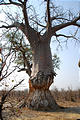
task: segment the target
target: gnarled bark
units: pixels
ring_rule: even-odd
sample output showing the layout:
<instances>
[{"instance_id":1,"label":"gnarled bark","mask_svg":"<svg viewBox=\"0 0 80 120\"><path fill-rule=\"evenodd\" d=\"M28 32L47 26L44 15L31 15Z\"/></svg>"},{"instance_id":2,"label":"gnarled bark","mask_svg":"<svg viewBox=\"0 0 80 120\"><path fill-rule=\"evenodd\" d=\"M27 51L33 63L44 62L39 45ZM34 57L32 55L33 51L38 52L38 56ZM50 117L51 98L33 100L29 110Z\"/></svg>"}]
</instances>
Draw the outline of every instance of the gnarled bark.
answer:
<instances>
[{"instance_id":1,"label":"gnarled bark","mask_svg":"<svg viewBox=\"0 0 80 120\"><path fill-rule=\"evenodd\" d=\"M51 92L47 89L48 90L40 89L36 89L35 91L31 92L28 98L27 103L27 107L31 109L37 110L50 111L50 110L54 111L59 108L54 99L52 95L51 96Z\"/></svg>"},{"instance_id":2,"label":"gnarled bark","mask_svg":"<svg viewBox=\"0 0 80 120\"><path fill-rule=\"evenodd\" d=\"M31 109L40 110L54 110L55 111L58 107L58 106L55 101L52 95L51 96L51 92L49 90L50 85L53 83L53 73L45 75L43 73L39 72L34 79L31 79L31 86L32 84L31 90L29 94L29 96L27 102L27 107Z\"/></svg>"}]
</instances>

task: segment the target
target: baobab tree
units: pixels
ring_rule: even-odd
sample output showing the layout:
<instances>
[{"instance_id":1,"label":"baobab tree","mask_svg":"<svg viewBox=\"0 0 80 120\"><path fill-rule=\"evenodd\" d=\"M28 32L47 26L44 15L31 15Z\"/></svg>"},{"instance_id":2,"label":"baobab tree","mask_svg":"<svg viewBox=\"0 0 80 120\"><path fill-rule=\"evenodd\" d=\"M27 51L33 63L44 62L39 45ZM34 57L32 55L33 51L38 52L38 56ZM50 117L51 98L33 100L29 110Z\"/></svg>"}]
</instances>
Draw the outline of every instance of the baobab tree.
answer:
<instances>
[{"instance_id":1,"label":"baobab tree","mask_svg":"<svg viewBox=\"0 0 80 120\"><path fill-rule=\"evenodd\" d=\"M5 0L0 3L1 6L11 6L11 10L6 13L5 11L5 13L7 16L11 21L12 22L7 21L3 22L3 24L0 28L4 28L10 30L14 28L16 28L16 30L21 30L24 34L26 38L29 42L31 47L32 53L32 70L30 78L30 84L31 88L27 102L27 107L31 108L32 109L45 110L52 109L54 110L58 108L58 106L56 103L49 90L49 88L53 82L53 81L55 74L54 70L53 69L52 58L50 46L51 38L54 36L59 43L60 45L60 42L58 38L61 37L68 38L66 39L72 38L76 39L77 38L73 35L68 35L57 32L69 26L75 26L79 29L80 25L78 21L80 20L80 13L78 13L75 17L70 11L66 13L65 13L56 7L54 5L54 1L52 2L49 0L41 1L44 2L46 7L43 9L45 10L45 14L43 18L42 16L42 21L39 17L38 19L38 14L36 14L36 8L33 7L33 2L32 5L29 5L30 0L9 0ZM13 12L12 10L13 15L10 13L12 9L13 6ZM16 14L15 16L15 11L17 8L18 6L18 11L17 9ZM35 14L31 14L31 9L34 13ZM78 30L77 28L77 31L75 32L77 35ZM22 20L19 18L22 17ZM14 7L15 6L17 7Z\"/></svg>"},{"instance_id":2,"label":"baobab tree","mask_svg":"<svg viewBox=\"0 0 80 120\"><path fill-rule=\"evenodd\" d=\"M15 65L18 70L16 71L20 72L24 71L29 75L27 76L31 76L32 66L32 52L29 44L26 44L25 41L23 34L21 34L18 30L16 34L15 31L15 29L14 31L8 32L5 36L6 41L9 43L8 50L10 46L11 48L11 49L16 57L15 61L16 65ZM52 57L53 68L55 72L56 75L56 70L59 69L60 69L60 59L55 53ZM31 88L29 90L31 93ZM7 47L6 45L5 47Z\"/></svg>"}]
</instances>

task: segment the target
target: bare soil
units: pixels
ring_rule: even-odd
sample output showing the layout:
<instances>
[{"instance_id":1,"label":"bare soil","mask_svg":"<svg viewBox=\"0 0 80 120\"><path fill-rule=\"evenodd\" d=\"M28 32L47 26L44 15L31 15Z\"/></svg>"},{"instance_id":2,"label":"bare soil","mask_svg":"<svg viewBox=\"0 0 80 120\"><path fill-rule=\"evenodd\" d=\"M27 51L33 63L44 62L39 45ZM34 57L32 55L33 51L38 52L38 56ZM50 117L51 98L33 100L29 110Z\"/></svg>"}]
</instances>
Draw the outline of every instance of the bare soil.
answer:
<instances>
[{"instance_id":1,"label":"bare soil","mask_svg":"<svg viewBox=\"0 0 80 120\"><path fill-rule=\"evenodd\" d=\"M12 106L12 109L11 107L4 110L3 112L3 116L4 120L80 120L80 102L73 102L69 101L71 102L67 101L59 102L57 100L57 103L61 106L65 107L65 109L61 109L57 111L53 112L46 112L38 111L30 110L27 108L17 109L19 108L14 107L14 110ZM7 105L8 107L8 102Z\"/></svg>"}]
</instances>

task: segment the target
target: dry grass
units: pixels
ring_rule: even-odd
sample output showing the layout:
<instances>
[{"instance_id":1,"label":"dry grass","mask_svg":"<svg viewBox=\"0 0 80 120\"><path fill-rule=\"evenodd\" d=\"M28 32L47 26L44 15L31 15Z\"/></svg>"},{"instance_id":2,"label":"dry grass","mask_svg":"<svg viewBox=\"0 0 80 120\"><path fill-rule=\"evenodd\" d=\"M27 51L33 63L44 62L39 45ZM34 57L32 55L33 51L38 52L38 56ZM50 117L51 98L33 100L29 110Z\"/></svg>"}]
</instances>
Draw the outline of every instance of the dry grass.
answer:
<instances>
[{"instance_id":1,"label":"dry grass","mask_svg":"<svg viewBox=\"0 0 80 120\"><path fill-rule=\"evenodd\" d=\"M76 114L66 113L60 112L57 112L53 113L37 113L37 115L35 116L29 116L31 117L24 116L23 118L23 116L20 118L15 118L15 120L75 120L80 118L80 115Z\"/></svg>"},{"instance_id":2,"label":"dry grass","mask_svg":"<svg viewBox=\"0 0 80 120\"><path fill-rule=\"evenodd\" d=\"M28 108L16 109L15 108L14 113L12 110L12 112L8 110L7 112L6 110L6 114L4 111L5 117L6 115L5 120L75 120L80 119L80 103L68 102L65 101L64 103L62 102L58 102L59 105L65 106L69 109L65 109L54 112L45 112L37 111L29 110Z\"/></svg>"},{"instance_id":3,"label":"dry grass","mask_svg":"<svg viewBox=\"0 0 80 120\"><path fill-rule=\"evenodd\" d=\"M65 91L64 90L60 91L55 90L54 93L52 90L52 93L56 100L59 105L65 107L66 109L61 110L54 112L44 112L29 110L28 108L24 108L20 109L14 107L15 105L23 99L25 98L26 94L25 92L15 92L13 91L9 96L7 99L7 104L4 105L10 105L11 102L13 106L4 110L3 113L4 120L78 120L76 119L80 120L80 90L78 91L71 91L73 90ZM67 97L65 95L66 93ZM16 99L13 99L14 98Z\"/></svg>"},{"instance_id":4,"label":"dry grass","mask_svg":"<svg viewBox=\"0 0 80 120\"><path fill-rule=\"evenodd\" d=\"M34 111L26 109L22 109L21 111L22 111L20 116L18 117L11 118L9 119L16 120L75 120L80 118L80 114L75 113L61 112L42 112Z\"/></svg>"}]
</instances>

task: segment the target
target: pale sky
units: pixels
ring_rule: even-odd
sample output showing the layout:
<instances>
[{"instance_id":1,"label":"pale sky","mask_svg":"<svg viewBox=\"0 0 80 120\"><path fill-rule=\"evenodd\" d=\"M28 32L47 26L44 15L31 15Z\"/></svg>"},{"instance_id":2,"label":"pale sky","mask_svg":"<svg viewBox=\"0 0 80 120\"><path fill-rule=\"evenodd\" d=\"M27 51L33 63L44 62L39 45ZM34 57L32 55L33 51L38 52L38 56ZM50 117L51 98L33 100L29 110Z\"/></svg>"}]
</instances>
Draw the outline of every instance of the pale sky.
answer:
<instances>
[{"instance_id":1,"label":"pale sky","mask_svg":"<svg viewBox=\"0 0 80 120\"><path fill-rule=\"evenodd\" d=\"M60 68L61 69L57 71L57 75L58 74L54 81L54 85L51 86L53 87L55 86L60 89L61 88L65 88L65 89L69 87L73 89L75 89L80 88L80 67L79 69L78 64L80 57L80 44L75 44L75 41L72 40L72 41L69 40L67 45L68 47L68 49L65 45L63 48L63 50L60 50L60 49L56 52L59 56L61 61ZM66 1L59 2L60 0L58 2L58 4L63 6L65 9L69 9L73 11L75 13L80 10L80 1L77 1L77 0L73 2L74 1L70 1L66 0L68 2L64 2ZM67 29L60 31L64 33L72 32L72 31L76 29L73 27ZM55 50L53 46L54 46L54 43L51 44L52 52L53 54ZM79 33L80 35L80 28L79 31L78 36L80 36ZM56 1L58 0L54 0Z\"/></svg>"},{"instance_id":2,"label":"pale sky","mask_svg":"<svg viewBox=\"0 0 80 120\"><path fill-rule=\"evenodd\" d=\"M78 62L80 58L80 45L78 44L75 45L75 42L70 40L69 39L67 46L69 47L67 47L64 45L63 45L61 50L59 47L58 51L56 51L56 47L57 47L56 43L53 42L53 40L52 38L51 47L52 54L57 53L57 54L60 58L61 63L60 64L60 70L57 71L57 75L54 80L54 84L51 87L52 90L55 86L56 87L59 89L63 88L66 89L69 87L73 89L75 89L80 88L80 68L78 66ZM78 12L76 11L80 10L80 1L78 0L77 0L73 2L73 0L72 1L70 0L63 0L65 1L57 0L53 0L57 3L56 4L62 5L61 6L65 7L66 10L69 9L75 12ZM22 88L22 84L20 88L19 86L18 89L25 89L27 85L27 89L29 87L28 84L28 77L23 71L22 73L18 73L17 76L15 75L16 74L10 76L11 79L13 79L16 77L16 79L14 83L12 83L13 86L14 84L15 83L19 81L16 81L20 78L21 79L25 78L26 79L23 83L24 88L23 86ZM66 33L73 31L73 28L75 31L75 28L72 27L67 29L61 31L61 32ZM35 2L37 0L34 0L34 4ZM37 4L36 2L35 7ZM42 11L41 9L40 13ZM9 83L11 84L11 82Z\"/></svg>"}]
</instances>

